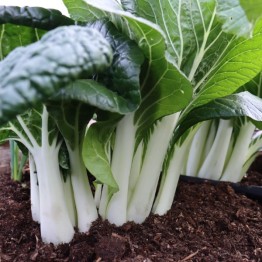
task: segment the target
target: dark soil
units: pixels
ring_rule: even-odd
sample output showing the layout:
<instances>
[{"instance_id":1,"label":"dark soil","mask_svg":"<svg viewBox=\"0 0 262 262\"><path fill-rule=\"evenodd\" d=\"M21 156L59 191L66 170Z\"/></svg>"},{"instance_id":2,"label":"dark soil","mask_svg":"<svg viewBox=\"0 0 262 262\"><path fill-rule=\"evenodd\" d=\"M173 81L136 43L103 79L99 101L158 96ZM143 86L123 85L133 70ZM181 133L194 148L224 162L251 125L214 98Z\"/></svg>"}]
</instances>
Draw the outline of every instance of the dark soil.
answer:
<instances>
[{"instance_id":1,"label":"dark soil","mask_svg":"<svg viewBox=\"0 0 262 262\"><path fill-rule=\"evenodd\" d=\"M226 182L215 186L207 182L199 184L184 182L180 180L172 210L162 217L152 215L141 225L128 223L121 227L116 227L105 221L97 220L88 233L84 234L77 233L71 243L60 245L56 247L51 244L43 244L40 237L39 225L32 221L30 211L30 200L29 177L26 173L21 184L11 181L8 168L4 170L3 148L0 148L1 167L0 172L0 261L106 261L228 261L232 262L251 261L262 261L262 204L241 194L237 194ZM262 173L253 170L244 182L262 186ZM260 168L262 162L260 158Z\"/></svg>"}]
</instances>

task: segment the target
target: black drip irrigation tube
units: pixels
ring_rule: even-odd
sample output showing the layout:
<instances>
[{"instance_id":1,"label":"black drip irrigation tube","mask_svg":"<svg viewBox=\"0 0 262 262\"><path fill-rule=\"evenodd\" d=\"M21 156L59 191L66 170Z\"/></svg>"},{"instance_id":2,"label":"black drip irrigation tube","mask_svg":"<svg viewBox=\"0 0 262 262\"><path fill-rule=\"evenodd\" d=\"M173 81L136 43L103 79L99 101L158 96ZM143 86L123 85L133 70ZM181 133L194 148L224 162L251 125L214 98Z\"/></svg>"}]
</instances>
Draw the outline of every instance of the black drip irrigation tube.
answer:
<instances>
[{"instance_id":1,"label":"black drip irrigation tube","mask_svg":"<svg viewBox=\"0 0 262 262\"><path fill-rule=\"evenodd\" d=\"M239 183L237 183L225 182L233 188L236 193L239 193L245 195L250 198L262 202L262 186L255 186L243 185ZM214 180L206 179L195 177L180 175L180 176L179 180L184 182L193 183L203 183L208 182L214 185L216 185L220 183L224 183L222 181L218 181Z\"/></svg>"}]
</instances>

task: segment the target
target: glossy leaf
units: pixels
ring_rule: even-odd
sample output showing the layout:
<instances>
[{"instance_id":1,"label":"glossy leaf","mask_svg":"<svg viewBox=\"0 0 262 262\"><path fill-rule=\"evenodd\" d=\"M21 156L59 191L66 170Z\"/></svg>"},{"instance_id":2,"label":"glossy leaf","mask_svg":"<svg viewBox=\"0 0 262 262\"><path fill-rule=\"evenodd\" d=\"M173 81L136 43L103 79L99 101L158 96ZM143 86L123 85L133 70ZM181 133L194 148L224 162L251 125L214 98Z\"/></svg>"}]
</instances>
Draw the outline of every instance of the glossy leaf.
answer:
<instances>
[{"instance_id":1,"label":"glossy leaf","mask_svg":"<svg viewBox=\"0 0 262 262\"><path fill-rule=\"evenodd\" d=\"M74 21L68 17L63 15L60 11L52 9L47 9L39 7L31 7L25 6L27 7L9 6L0 6L0 24L6 24L6 23L24 26L28 26L32 28L36 28L46 30L50 30L60 26L70 25L74 25Z\"/></svg>"},{"instance_id":2,"label":"glossy leaf","mask_svg":"<svg viewBox=\"0 0 262 262\"><path fill-rule=\"evenodd\" d=\"M114 112L118 112L123 114L135 111L141 103L140 82L140 75L141 67L144 61L144 55L138 47L136 43L124 35L120 33L112 23L104 19L88 24L88 26L99 31L111 45L113 52L113 62L109 68L98 74L97 79L98 82L103 84L115 94L115 101L111 100L114 104L119 103L115 110L112 108L105 109ZM98 108L102 108L97 104Z\"/></svg>"},{"instance_id":3,"label":"glossy leaf","mask_svg":"<svg viewBox=\"0 0 262 262\"><path fill-rule=\"evenodd\" d=\"M39 41L26 47L16 49L0 62L0 76L1 80L0 99L0 123L2 124L29 107L44 101L60 89L75 80L84 76L90 76L96 72L101 71L110 66L112 59L112 51L108 42L95 30L77 26L71 26L67 27L60 27L48 33Z\"/></svg>"}]
</instances>

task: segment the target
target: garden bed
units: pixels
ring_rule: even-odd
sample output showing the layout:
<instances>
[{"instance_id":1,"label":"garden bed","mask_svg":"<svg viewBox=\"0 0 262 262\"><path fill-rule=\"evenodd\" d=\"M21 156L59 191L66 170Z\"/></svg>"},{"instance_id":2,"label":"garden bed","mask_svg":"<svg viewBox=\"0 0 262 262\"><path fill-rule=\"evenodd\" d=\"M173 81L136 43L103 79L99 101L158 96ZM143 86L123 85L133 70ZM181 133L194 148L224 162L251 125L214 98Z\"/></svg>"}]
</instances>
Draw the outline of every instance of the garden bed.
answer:
<instances>
[{"instance_id":1,"label":"garden bed","mask_svg":"<svg viewBox=\"0 0 262 262\"><path fill-rule=\"evenodd\" d=\"M77 233L71 243L57 246L42 243L38 224L32 221L30 210L29 174L25 174L21 184L11 181L7 166L3 168L3 153L5 149L0 148L1 158L0 185L0 261L142 261L234 261L238 262L245 261L262 261L262 206L261 202L249 198L242 194L236 193L228 183L220 183L214 186L211 182L196 183L180 180L172 209L163 217L151 215L142 225L128 223L121 227L116 227L105 221L97 220L92 227L89 233L83 234ZM252 166L257 169L250 172L250 176L244 180L242 184L262 186L262 174L258 167L262 167L260 158L260 164L256 163Z\"/></svg>"}]
</instances>

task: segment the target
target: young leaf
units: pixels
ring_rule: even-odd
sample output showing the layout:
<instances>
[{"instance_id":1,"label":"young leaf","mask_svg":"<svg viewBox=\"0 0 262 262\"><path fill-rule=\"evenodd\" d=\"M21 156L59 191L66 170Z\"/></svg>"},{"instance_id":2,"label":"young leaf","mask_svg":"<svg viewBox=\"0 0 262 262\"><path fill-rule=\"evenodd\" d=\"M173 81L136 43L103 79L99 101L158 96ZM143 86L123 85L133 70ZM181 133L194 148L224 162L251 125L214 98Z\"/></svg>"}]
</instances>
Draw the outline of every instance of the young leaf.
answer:
<instances>
[{"instance_id":1,"label":"young leaf","mask_svg":"<svg viewBox=\"0 0 262 262\"><path fill-rule=\"evenodd\" d=\"M118 118L106 122L96 123L92 124L89 128L83 144L83 149L82 154L85 165L91 174L93 174L98 182L107 185L112 191L112 193L118 191L118 186L113 176L111 169L110 148L111 144L111 140L112 134L115 129L117 123L120 117L116 117Z\"/></svg>"}]
</instances>

